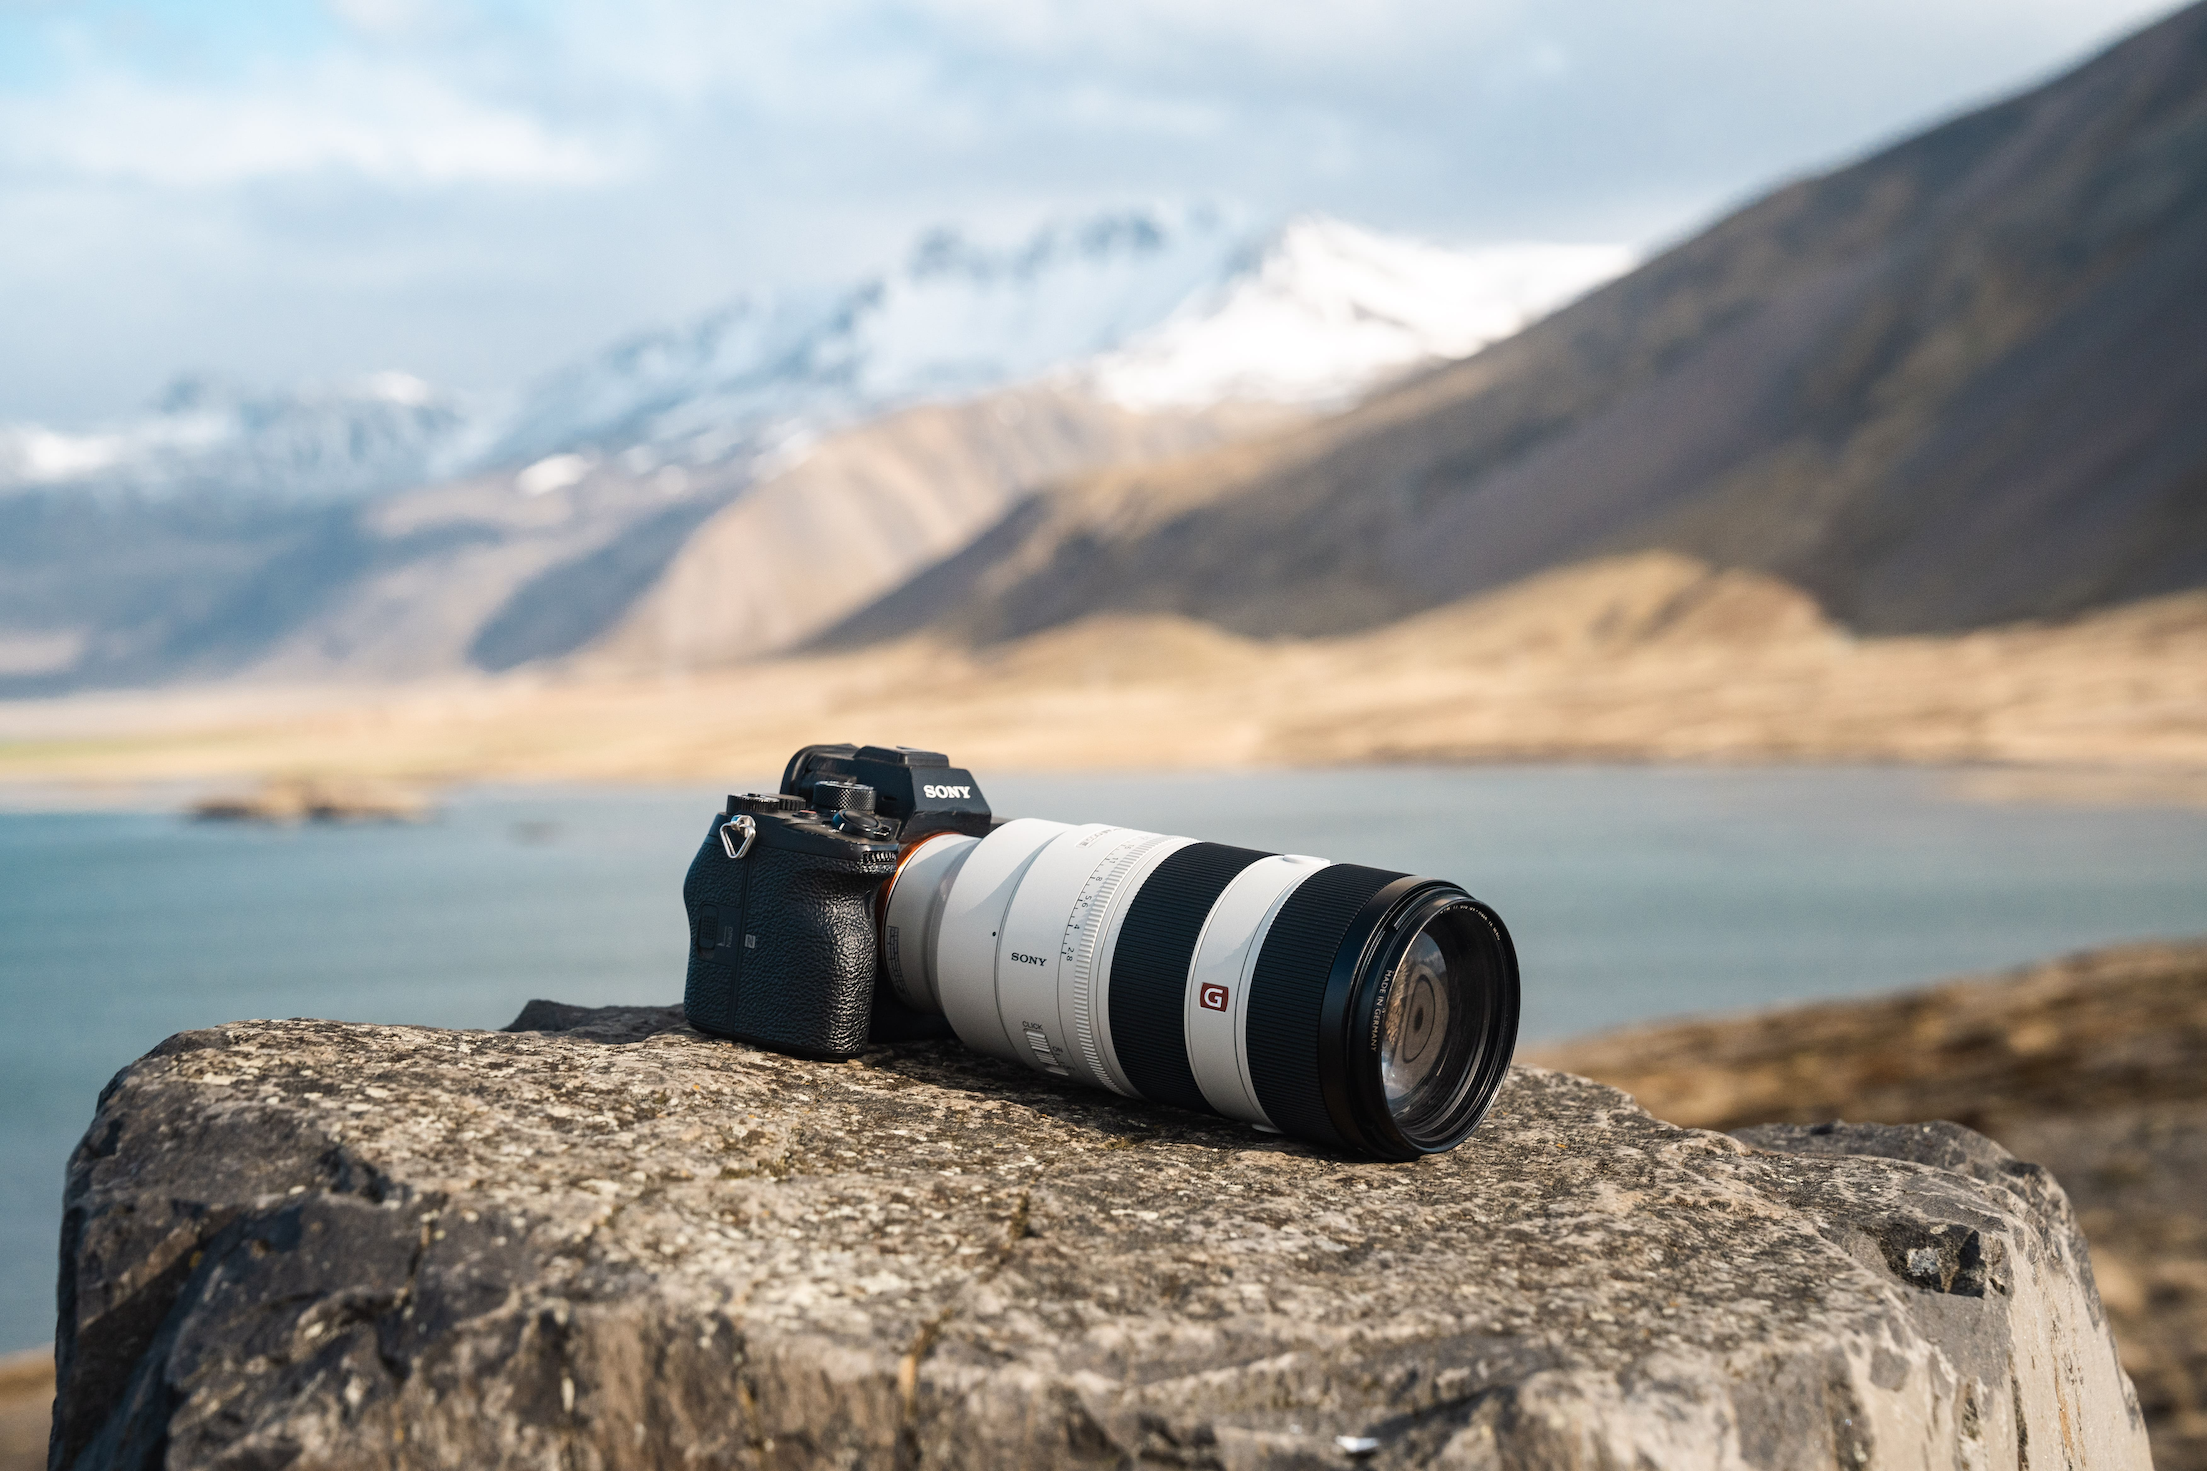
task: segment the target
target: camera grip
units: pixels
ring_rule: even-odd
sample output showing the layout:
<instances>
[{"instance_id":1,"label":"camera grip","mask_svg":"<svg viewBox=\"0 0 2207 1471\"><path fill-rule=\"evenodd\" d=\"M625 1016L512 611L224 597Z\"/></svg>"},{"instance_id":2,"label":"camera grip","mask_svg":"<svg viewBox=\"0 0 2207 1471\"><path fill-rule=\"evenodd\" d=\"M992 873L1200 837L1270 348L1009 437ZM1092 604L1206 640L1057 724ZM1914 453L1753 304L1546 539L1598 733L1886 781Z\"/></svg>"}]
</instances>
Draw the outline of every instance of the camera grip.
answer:
<instances>
[{"instance_id":1,"label":"camera grip","mask_svg":"<svg viewBox=\"0 0 2207 1471\"><path fill-rule=\"evenodd\" d=\"M702 1030L808 1056L844 1058L856 1055L867 1043L876 969L873 900L885 874L877 864L757 843L740 859L731 859L721 844L717 818L684 883L692 937L685 1007L689 1020Z\"/></svg>"}]
</instances>

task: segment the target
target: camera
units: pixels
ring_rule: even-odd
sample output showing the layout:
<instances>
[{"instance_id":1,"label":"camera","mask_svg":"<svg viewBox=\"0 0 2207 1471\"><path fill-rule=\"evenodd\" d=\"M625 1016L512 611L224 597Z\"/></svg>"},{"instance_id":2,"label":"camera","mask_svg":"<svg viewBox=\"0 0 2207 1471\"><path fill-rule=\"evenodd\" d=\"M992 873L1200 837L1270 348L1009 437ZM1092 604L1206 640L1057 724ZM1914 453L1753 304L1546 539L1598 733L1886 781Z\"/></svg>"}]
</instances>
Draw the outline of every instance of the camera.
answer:
<instances>
[{"instance_id":1,"label":"camera","mask_svg":"<svg viewBox=\"0 0 2207 1471\"><path fill-rule=\"evenodd\" d=\"M1489 1110L1515 1050L1519 973L1509 931L1493 910L1447 880L1112 826L995 817L971 774L940 754L899 747L820 745L797 751L776 794L730 797L684 882L692 936L685 1010L700 1030L809 1056L849 1058L871 1042L953 1035L971 1049L1124 1096L1214 1112L1336 1150L1399 1161L1454 1148Z\"/></svg>"}]
</instances>

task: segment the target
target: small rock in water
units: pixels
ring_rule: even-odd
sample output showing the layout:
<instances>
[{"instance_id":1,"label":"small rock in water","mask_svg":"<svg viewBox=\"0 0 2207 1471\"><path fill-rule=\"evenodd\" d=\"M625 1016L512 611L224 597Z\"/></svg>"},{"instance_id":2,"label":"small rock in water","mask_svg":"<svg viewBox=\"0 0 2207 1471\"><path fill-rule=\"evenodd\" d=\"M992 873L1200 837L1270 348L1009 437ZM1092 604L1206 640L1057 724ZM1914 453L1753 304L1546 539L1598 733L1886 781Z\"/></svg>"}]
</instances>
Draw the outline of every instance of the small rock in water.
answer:
<instances>
[{"instance_id":1,"label":"small rock in water","mask_svg":"<svg viewBox=\"0 0 2207 1471\"><path fill-rule=\"evenodd\" d=\"M428 798L412 788L387 784L295 778L268 781L252 793L211 796L192 803L188 811L194 819L205 821L238 821L284 824L306 822L374 822L421 821L433 812Z\"/></svg>"}]
</instances>

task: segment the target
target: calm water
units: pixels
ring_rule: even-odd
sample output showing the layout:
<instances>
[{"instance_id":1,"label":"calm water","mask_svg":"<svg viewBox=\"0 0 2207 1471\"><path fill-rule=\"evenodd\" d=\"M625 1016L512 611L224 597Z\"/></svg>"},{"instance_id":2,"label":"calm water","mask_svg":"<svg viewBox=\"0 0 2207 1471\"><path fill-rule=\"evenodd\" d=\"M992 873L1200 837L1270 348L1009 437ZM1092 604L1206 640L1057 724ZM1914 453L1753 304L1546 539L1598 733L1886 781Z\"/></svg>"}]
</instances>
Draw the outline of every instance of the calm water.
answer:
<instances>
[{"instance_id":1,"label":"calm water","mask_svg":"<svg viewBox=\"0 0 2207 1471\"><path fill-rule=\"evenodd\" d=\"M1524 961L1527 1038L1548 1038L1646 1017L1872 991L2120 939L2207 933L2207 812L1976 805L1946 796L1941 775L1911 770L1516 769L984 780L998 812L1105 821L1453 877L1496 906L1511 926ZM598 1004L678 1001L685 955L678 883L720 792L493 789L455 797L439 822L417 827L272 830L199 825L151 814L0 812L0 1351L48 1339L63 1163L108 1076L170 1033L238 1018L299 1015L473 1027L502 1026L532 996Z\"/></svg>"}]
</instances>

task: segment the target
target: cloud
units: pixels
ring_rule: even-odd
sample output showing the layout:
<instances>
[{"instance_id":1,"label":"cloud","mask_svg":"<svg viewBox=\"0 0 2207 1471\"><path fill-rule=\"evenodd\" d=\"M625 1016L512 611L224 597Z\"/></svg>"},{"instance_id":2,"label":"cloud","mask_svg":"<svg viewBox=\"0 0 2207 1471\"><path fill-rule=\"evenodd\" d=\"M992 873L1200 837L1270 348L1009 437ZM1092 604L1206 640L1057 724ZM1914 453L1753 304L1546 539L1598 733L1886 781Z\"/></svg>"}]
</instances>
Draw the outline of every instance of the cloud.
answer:
<instances>
[{"instance_id":1,"label":"cloud","mask_svg":"<svg viewBox=\"0 0 2207 1471\"><path fill-rule=\"evenodd\" d=\"M1857 0L1849 5L1571 0L763 0L101 0L0 1L0 308L11 350L0 358L0 417L88 418L130 407L180 367L208 366L257 383L401 366L464 389L498 389L632 328L683 317L753 286L836 280L895 259L922 228L946 221L1001 238L1039 218L1152 198L1240 200L1259 216L1319 208L1372 225L1456 241L1645 242L1673 235L1779 177L1822 166L2058 67L2169 0Z\"/></svg>"},{"instance_id":2,"label":"cloud","mask_svg":"<svg viewBox=\"0 0 2207 1471\"><path fill-rule=\"evenodd\" d=\"M396 186L482 181L570 187L605 183L621 173L624 160L612 140L564 135L528 112L465 95L441 80L407 69L368 66L342 57L236 89L153 82L121 73L92 77L56 96L0 99L0 163L8 172L97 183L122 180L200 191L277 177L340 170Z\"/></svg>"},{"instance_id":3,"label":"cloud","mask_svg":"<svg viewBox=\"0 0 2207 1471\"><path fill-rule=\"evenodd\" d=\"M449 12L428 0L326 0L327 9L334 18L357 34L377 38L419 38L438 32Z\"/></svg>"}]
</instances>

